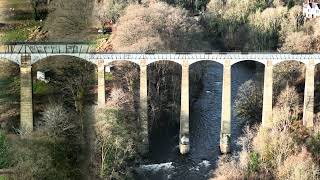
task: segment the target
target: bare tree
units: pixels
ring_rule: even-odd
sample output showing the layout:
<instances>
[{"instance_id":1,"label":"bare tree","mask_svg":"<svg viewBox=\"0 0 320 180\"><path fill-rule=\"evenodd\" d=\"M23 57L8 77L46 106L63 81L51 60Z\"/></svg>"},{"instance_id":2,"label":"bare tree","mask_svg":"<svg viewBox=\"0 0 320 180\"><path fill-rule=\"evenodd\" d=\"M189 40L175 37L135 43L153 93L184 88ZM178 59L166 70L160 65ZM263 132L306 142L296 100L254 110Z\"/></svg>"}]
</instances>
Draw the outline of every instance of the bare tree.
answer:
<instances>
[{"instance_id":1,"label":"bare tree","mask_svg":"<svg viewBox=\"0 0 320 180\"><path fill-rule=\"evenodd\" d=\"M320 48L320 42L319 40L320 36L320 32L319 28L320 26L320 22L315 20L312 20L305 23L304 26L299 29L301 31L295 31L288 33L288 34L284 40L283 46L282 46L281 50L285 52L305 52L303 53L310 52L319 52Z\"/></svg>"},{"instance_id":2,"label":"bare tree","mask_svg":"<svg viewBox=\"0 0 320 180\"><path fill-rule=\"evenodd\" d=\"M261 120L262 108L262 102L263 98L262 91L262 84L256 82L252 80L248 80L243 84L240 87L237 93L237 95L235 101L235 109L237 116L241 118L243 120L242 124L248 124L252 125L260 121Z\"/></svg>"},{"instance_id":3,"label":"bare tree","mask_svg":"<svg viewBox=\"0 0 320 180\"><path fill-rule=\"evenodd\" d=\"M274 78L274 89L273 94L275 98L274 99L274 103L278 102L277 101L277 98L282 91L288 86L286 85L292 86L296 86L303 81L305 77L304 78L305 67L303 63L295 61L287 61L276 65L273 70L274 74L273 76Z\"/></svg>"},{"instance_id":4,"label":"bare tree","mask_svg":"<svg viewBox=\"0 0 320 180\"><path fill-rule=\"evenodd\" d=\"M94 81L95 77L95 67L93 64L86 62L82 62L81 60L76 62L69 61L69 65L61 68L57 73L58 73L53 80L61 89L60 91L62 92L64 97L65 97L65 100L70 100L74 102L74 106L78 112L82 112L83 108L83 104L87 95L88 95L90 88L90 84L91 86Z\"/></svg>"},{"instance_id":5,"label":"bare tree","mask_svg":"<svg viewBox=\"0 0 320 180\"><path fill-rule=\"evenodd\" d=\"M124 14L120 19L111 41L114 49L114 51L123 52L139 52L184 51L206 50L210 46L204 41L201 27L200 27L195 19L189 16L187 11L179 8L172 7L165 3L157 3L153 3L148 6L136 5L130 5L126 10Z\"/></svg>"},{"instance_id":6,"label":"bare tree","mask_svg":"<svg viewBox=\"0 0 320 180\"><path fill-rule=\"evenodd\" d=\"M68 112L63 106L62 103L50 103L42 113L43 127L46 133L50 136L54 138L64 137L72 135L76 132L77 125L73 119L72 113Z\"/></svg>"},{"instance_id":7,"label":"bare tree","mask_svg":"<svg viewBox=\"0 0 320 180\"><path fill-rule=\"evenodd\" d=\"M275 123L279 123L287 125L289 125L291 121L299 118L299 114L302 102L301 97L300 99L299 95L296 90L295 87L291 87L287 86L280 94L278 98L278 100L274 108L273 113L273 120Z\"/></svg>"},{"instance_id":8,"label":"bare tree","mask_svg":"<svg viewBox=\"0 0 320 180\"><path fill-rule=\"evenodd\" d=\"M134 3L137 1L135 0L116 0L118 1L110 0L95 0L93 11L93 21L97 21L98 20L102 28L105 28L107 25L111 25L115 23L118 19L124 10L129 4Z\"/></svg>"},{"instance_id":9,"label":"bare tree","mask_svg":"<svg viewBox=\"0 0 320 180\"><path fill-rule=\"evenodd\" d=\"M91 25L91 17L93 5L93 0L67 0L69 1L61 0L55 0L50 3L50 11L47 19L44 26L44 31L48 31L48 40L55 41L83 41L87 40L87 33Z\"/></svg>"}]
</instances>

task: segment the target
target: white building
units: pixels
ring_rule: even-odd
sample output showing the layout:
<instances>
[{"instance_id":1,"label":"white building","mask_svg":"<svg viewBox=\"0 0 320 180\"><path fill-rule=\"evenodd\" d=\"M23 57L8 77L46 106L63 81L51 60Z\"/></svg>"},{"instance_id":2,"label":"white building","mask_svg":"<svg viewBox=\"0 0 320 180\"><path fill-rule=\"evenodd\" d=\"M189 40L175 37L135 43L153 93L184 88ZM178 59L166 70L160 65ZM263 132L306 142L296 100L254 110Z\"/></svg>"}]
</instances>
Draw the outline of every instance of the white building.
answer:
<instances>
[{"instance_id":1,"label":"white building","mask_svg":"<svg viewBox=\"0 0 320 180\"><path fill-rule=\"evenodd\" d=\"M50 82L49 81L49 80L46 79L46 72L38 71L37 72L37 80L42 81L46 83Z\"/></svg>"},{"instance_id":2,"label":"white building","mask_svg":"<svg viewBox=\"0 0 320 180\"><path fill-rule=\"evenodd\" d=\"M303 4L303 13L306 18L315 18L320 16L320 3L317 3L313 1L309 0L308 2Z\"/></svg>"}]
</instances>

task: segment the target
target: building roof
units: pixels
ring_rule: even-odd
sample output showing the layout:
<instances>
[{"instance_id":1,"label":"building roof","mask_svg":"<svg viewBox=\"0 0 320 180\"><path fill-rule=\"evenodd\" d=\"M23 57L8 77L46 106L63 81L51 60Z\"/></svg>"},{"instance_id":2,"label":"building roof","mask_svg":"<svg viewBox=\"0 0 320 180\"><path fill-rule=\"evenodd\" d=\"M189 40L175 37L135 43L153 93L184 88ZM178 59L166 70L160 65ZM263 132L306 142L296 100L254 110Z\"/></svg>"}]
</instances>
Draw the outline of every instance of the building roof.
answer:
<instances>
[{"instance_id":1,"label":"building roof","mask_svg":"<svg viewBox=\"0 0 320 180\"><path fill-rule=\"evenodd\" d=\"M320 4L318 3L307 3L303 5L306 6L307 6L313 9L314 8L318 7L320 10Z\"/></svg>"}]
</instances>

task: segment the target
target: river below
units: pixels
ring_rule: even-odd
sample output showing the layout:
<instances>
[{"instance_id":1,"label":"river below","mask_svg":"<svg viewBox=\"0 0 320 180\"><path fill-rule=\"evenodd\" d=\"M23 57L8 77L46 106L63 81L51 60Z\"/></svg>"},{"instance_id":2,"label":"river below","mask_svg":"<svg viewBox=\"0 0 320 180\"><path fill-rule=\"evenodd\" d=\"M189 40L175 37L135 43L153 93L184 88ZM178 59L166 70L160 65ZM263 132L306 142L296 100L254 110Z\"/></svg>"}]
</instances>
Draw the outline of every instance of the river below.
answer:
<instances>
[{"instance_id":1,"label":"river below","mask_svg":"<svg viewBox=\"0 0 320 180\"><path fill-rule=\"evenodd\" d=\"M161 133L161 129L158 137L151 139L151 152L146 161L147 163L137 168L137 174L136 179L143 180L167 180L171 179L176 180L205 180L212 177L212 172L215 168L220 154L219 146L221 121L221 112L223 69L222 65L212 62L206 67L202 81L202 89L199 96L190 106L190 138L191 148L190 153L184 156L179 154L178 146L178 127L169 127L171 133ZM255 79L263 75L263 65L249 61L236 64L232 67L232 107L239 87L245 82L250 79ZM236 117L234 112L232 112L232 149L237 150L236 141L240 134L241 130L238 125L239 119ZM192 83L189 87L192 88Z\"/></svg>"}]
</instances>

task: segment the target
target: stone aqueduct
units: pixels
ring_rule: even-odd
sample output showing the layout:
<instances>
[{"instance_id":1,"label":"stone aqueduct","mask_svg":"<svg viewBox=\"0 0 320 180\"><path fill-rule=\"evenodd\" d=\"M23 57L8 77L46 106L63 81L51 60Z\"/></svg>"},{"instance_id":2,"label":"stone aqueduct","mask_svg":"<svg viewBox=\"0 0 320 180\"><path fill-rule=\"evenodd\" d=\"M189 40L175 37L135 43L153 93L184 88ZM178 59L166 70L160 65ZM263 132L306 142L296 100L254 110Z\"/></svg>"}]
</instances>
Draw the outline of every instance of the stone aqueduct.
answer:
<instances>
[{"instance_id":1,"label":"stone aqueduct","mask_svg":"<svg viewBox=\"0 0 320 180\"><path fill-rule=\"evenodd\" d=\"M105 105L105 81L104 72L105 66L114 61L129 61L140 65L140 121L144 138L143 143L148 144L148 125L147 114L148 110L147 99L147 66L151 63L162 60L172 61L182 65L181 102L180 133L180 140L179 147L182 154L187 153L190 147L189 142L189 66L194 63L201 61L214 61L223 65L223 75L221 127L220 145L221 151L225 153L230 151L231 121L231 66L239 62L248 60L260 62L265 65L263 99L262 125L267 127L272 124L272 108L273 86L273 66L281 62L292 60L304 63L306 68L303 116L303 124L308 127L313 127L314 91L314 81L315 65L320 63L320 54L291 54L269 53L202 53L141 54L125 54L95 53L86 45L69 44L61 45L33 45L24 44L22 45L10 45L6 46L3 53L0 53L0 59L12 61L20 66L21 80L21 129L25 131L33 131L32 78L31 73L32 65L41 60L51 56L70 56L77 57L90 62L96 64L98 68L98 105Z\"/></svg>"}]
</instances>

